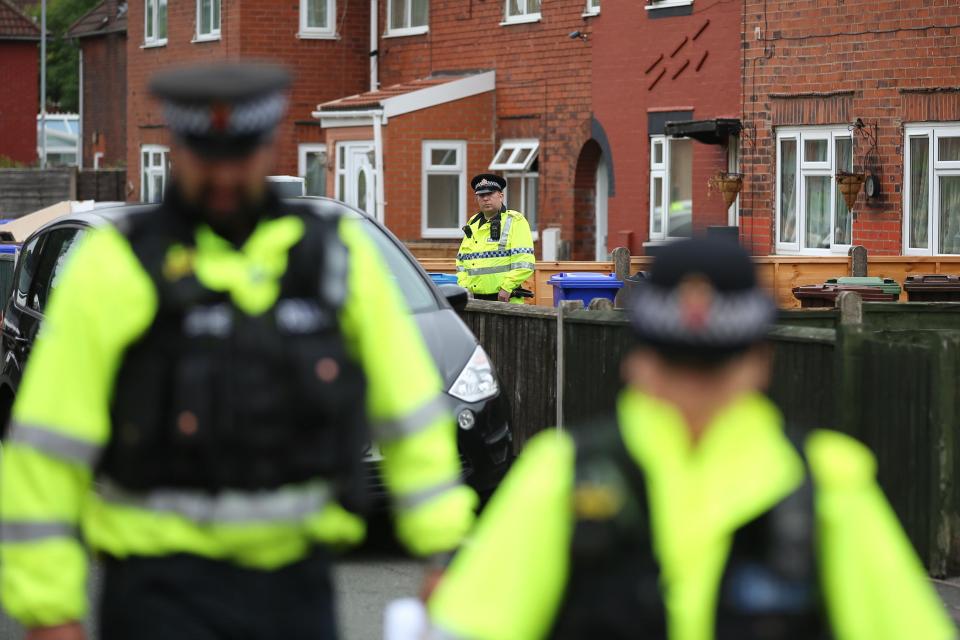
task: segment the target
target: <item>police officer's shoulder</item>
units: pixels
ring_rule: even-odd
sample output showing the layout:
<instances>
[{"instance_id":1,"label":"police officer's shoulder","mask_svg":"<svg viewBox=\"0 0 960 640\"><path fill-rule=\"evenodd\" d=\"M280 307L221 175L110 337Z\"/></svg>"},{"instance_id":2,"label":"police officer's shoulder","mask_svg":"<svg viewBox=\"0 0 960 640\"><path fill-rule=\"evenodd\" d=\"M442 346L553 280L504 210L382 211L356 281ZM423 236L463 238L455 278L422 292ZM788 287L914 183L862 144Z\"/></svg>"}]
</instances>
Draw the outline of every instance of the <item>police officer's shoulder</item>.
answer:
<instances>
[{"instance_id":1,"label":"police officer's shoulder","mask_svg":"<svg viewBox=\"0 0 960 640\"><path fill-rule=\"evenodd\" d=\"M520 212L515 210L509 209L505 212L508 217L523 219L525 220L525 216Z\"/></svg>"},{"instance_id":2,"label":"police officer's shoulder","mask_svg":"<svg viewBox=\"0 0 960 640\"><path fill-rule=\"evenodd\" d=\"M875 482L877 464L874 456L867 446L850 436L831 430L816 430L809 435L804 444L804 449L815 484L827 488L850 488Z\"/></svg>"}]
</instances>

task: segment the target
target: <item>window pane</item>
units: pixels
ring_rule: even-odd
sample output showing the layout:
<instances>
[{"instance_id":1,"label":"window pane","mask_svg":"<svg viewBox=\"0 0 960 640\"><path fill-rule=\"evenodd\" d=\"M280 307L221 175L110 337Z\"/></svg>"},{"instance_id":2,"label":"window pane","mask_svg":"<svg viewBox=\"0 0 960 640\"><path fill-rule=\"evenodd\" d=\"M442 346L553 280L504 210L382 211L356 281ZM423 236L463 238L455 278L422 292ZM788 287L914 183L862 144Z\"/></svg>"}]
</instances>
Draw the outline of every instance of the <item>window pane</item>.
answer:
<instances>
[{"instance_id":1,"label":"window pane","mask_svg":"<svg viewBox=\"0 0 960 640\"><path fill-rule=\"evenodd\" d=\"M431 164L435 166L455 166L458 164L457 159L457 148L443 149L435 149L437 148L431 150Z\"/></svg>"},{"instance_id":2,"label":"window pane","mask_svg":"<svg viewBox=\"0 0 960 640\"><path fill-rule=\"evenodd\" d=\"M531 230L536 230L537 226L538 192L538 185L539 181L538 177L529 177L525 179L525 208L522 212L525 216L529 223Z\"/></svg>"},{"instance_id":3,"label":"window pane","mask_svg":"<svg viewBox=\"0 0 960 640\"><path fill-rule=\"evenodd\" d=\"M653 158L652 162L659 165L663 163L663 143L658 141L653 144Z\"/></svg>"},{"instance_id":4,"label":"window pane","mask_svg":"<svg viewBox=\"0 0 960 640\"><path fill-rule=\"evenodd\" d=\"M200 17L200 23L199 30L200 34L210 34L212 27L212 18L211 14L212 10L212 0L201 0Z\"/></svg>"},{"instance_id":5,"label":"window pane","mask_svg":"<svg viewBox=\"0 0 960 640\"><path fill-rule=\"evenodd\" d=\"M411 0L411 27L423 27L428 25L429 0Z\"/></svg>"},{"instance_id":6,"label":"window pane","mask_svg":"<svg viewBox=\"0 0 960 640\"><path fill-rule=\"evenodd\" d=\"M307 2L307 26L313 28L328 28L328 23L327 8L328 0L302 0Z\"/></svg>"},{"instance_id":7,"label":"window pane","mask_svg":"<svg viewBox=\"0 0 960 640\"><path fill-rule=\"evenodd\" d=\"M535 14L540 12L541 0L527 0L527 13Z\"/></svg>"},{"instance_id":8,"label":"window pane","mask_svg":"<svg viewBox=\"0 0 960 640\"><path fill-rule=\"evenodd\" d=\"M305 185L305 194L311 196L326 196L326 178L325 153L321 152L308 152L306 156Z\"/></svg>"},{"instance_id":9,"label":"window pane","mask_svg":"<svg viewBox=\"0 0 960 640\"><path fill-rule=\"evenodd\" d=\"M508 16L518 16L523 14L523 8L525 0L508 0Z\"/></svg>"},{"instance_id":10,"label":"window pane","mask_svg":"<svg viewBox=\"0 0 960 640\"><path fill-rule=\"evenodd\" d=\"M515 147L511 146L506 146L501 148L494 161L494 164L502 164L507 162L510 156L515 149Z\"/></svg>"},{"instance_id":11,"label":"window pane","mask_svg":"<svg viewBox=\"0 0 960 640\"><path fill-rule=\"evenodd\" d=\"M910 137L910 157L909 178L910 182L909 225L909 246L913 248L928 248L929 208L929 140L926 136Z\"/></svg>"},{"instance_id":12,"label":"window pane","mask_svg":"<svg viewBox=\"0 0 960 640\"><path fill-rule=\"evenodd\" d=\"M804 239L806 248L830 248L830 210L831 176L805 176L805 205L806 225Z\"/></svg>"},{"instance_id":13,"label":"window pane","mask_svg":"<svg viewBox=\"0 0 960 640\"><path fill-rule=\"evenodd\" d=\"M405 20L405 6L408 0L390 0L390 29L399 29L407 26Z\"/></svg>"},{"instance_id":14,"label":"window pane","mask_svg":"<svg viewBox=\"0 0 960 640\"><path fill-rule=\"evenodd\" d=\"M145 14L146 18L145 39L153 39L156 37L154 25L154 4L155 0L145 0Z\"/></svg>"},{"instance_id":15,"label":"window pane","mask_svg":"<svg viewBox=\"0 0 960 640\"><path fill-rule=\"evenodd\" d=\"M427 175L427 227L433 229L446 229L458 227L459 218L460 182L459 176L453 175Z\"/></svg>"},{"instance_id":16,"label":"window pane","mask_svg":"<svg viewBox=\"0 0 960 640\"><path fill-rule=\"evenodd\" d=\"M524 165L532 152L532 149L528 148L520 148L513 162L514 163L520 165Z\"/></svg>"},{"instance_id":17,"label":"window pane","mask_svg":"<svg viewBox=\"0 0 960 640\"><path fill-rule=\"evenodd\" d=\"M510 209L523 212L522 208L524 205L523 201L522 182L521 178L517 176L507 177L507 190L505 196L505 205Z\"/></svg>"},{"instance_id":18,"label":"window pane","mask_svg":"<svg viewBox=\"0 0 960 640\"><path fill-rule=\"evenodd\" d=\"M692 165L693 141L688 140L670 140L670 163L668 176L669 192L669 204L667 233L669 237L688 237L692 235Z\"/></svg>"},{"instance_id":19,"label":"window pane","mask_svg":"<svg viewBox=\"0 0 960 640\"><path fill-rule=\"evenodd\" d=\"M817 139L811 140L809 139L804 141L804 162L827 162L828 158L828 141L823 139Z\"/></svg>"},{"instance_id":20,"label":"window pane","mask_svg":"<svg viewBox=\"0 0 960 640\"><path fill-rule=\"evenodd\" d=\"M950 137L948 138L939 138L938 145L938 161L960 161L960 137Z\"/></svg>"},{"instance_id":21,"label":"window pane","mask_svg":"<svg viewBox=\"0 0 960 640\"><path fill-rule=\"evenodd\" d=\"M780 241L792 243L797 241L796 230L796 189L797 167L797 143L795 139L783 139L780 143L780 201L779 206L780 218L779 223Z\"/></svg>"},{"instance_id":22,"label":"window pane","mask_svg":"<svg viewBox=\"0 0 960 640\"><path fill-rule=\"evenodd\" d=\"M167 0L157 0L158 4L157 33L157 37L160 39L166 39L167 35Z\"/></svg>"},{"instance_id":23,"label":"window pane","mask_svg":"<svg viewBox=\"0 0 960 640\"><path fill-rule=\"evenodd\" d=\"M220 0L213 0L212 8L213 14L213 28L216 32L220 30L220 20L221 4Z\"/></svg>"},{"instance_id":24,"label":"window pane","mask_svg":"<svg viewBox=\"0 0 960 640\"><path fill-rule=\"evenodd\" d=\"M939 180L940 254L960 254L960 176L940 176Z\"/></svg>"},{"instance_id":25,"label":"window pane","mask_svg":"<svg viewBox=\"0 0 960 640\"><path fill-rule=\"evenodd\" d=\"M835 206L836 218L833 243L844 245L851 244L852 238L852 221L853 217L839 188L835 188ZM853 168L852 145L852 138L837 138L835 142L835 171L840 172L852 172Z\"/></svg>"},{"instance_id":26,"label":"window pane","mask_svg":"<svg viewBox=\"0 0 960 640\"><path fill-rule=\"evenodd\" d=\"M663 217L663 178L658 176L652 179L652 209L651 213L652 233L659 234L663 231L662 223Z\"/></svg>"}]
</instances>

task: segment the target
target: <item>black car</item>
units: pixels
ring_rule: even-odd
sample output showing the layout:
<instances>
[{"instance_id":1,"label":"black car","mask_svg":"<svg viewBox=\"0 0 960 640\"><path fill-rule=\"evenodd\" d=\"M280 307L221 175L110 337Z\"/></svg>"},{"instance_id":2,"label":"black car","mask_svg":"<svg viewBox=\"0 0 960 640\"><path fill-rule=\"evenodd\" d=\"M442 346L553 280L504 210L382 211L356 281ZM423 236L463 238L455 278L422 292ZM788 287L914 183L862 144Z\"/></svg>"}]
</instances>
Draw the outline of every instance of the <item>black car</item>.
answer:
<instances>
[{"instance_id":1,"label":"black car","mask_svg":"<svg viewBox=\"0 0 960 640\"><path fill-rule=\"evenodd\" d=\"M467 294L464 289L451 285L436 286L403 244L384 227L370 217L339 202L323 198L301 198L324 212L342 216L363 227L376 244L420 328L442 377L450 404L458 423L458 438L465 479L482 495L487 495L497 484L512 460L512 440L508 422L509 406L505 395L500 394L495 371L477 340L456 312L466 304ZM13 290L3 307L0 379L0 425L7 425L14 397L49 296L55 287L68 253L88 229L105 224L147 205L126 205L64 216L40 228L23 243L16 267ZM380 483L375 470L379 452L372 446L366 453L372 483Z\"/></svg>"}]
</instances>

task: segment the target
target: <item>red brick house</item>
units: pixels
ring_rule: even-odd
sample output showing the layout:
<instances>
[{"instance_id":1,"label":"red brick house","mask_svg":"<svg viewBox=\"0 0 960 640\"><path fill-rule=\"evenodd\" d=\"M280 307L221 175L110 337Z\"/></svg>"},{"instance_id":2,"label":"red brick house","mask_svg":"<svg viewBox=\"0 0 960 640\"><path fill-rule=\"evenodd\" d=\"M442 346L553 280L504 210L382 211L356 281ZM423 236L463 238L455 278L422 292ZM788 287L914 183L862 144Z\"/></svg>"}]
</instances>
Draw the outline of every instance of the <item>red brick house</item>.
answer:
<instances>
[{"instance_id":1,"label":"red brick house","mask_svg":"<svg viewBox=\"0 0 960 640\"><path fill-rule=\"evenodd\" d=\"M127 3L116 0L104 0L79 19L68 29L65 37L77 39L80 49L81 130L82 134L81 168L101 168L123 166L127 163L126 114Z\"/></svg>"},{"instance_id":2,"label":"red brick house","mask_svg":"<svg viewBox=\"0 0 960 640\"><path fill-rule=\"evenodd\" d=\"M609 148L592 150L595 158L609 167L608 199L597 198L595 215L601 236L606 230L608 246L628 246L634 254L651 253L658 244L715 226L737 226L737 204L727 207L718 192L711 193L708 182L719 171L736 171L740 129L741 95L740 6L734 4L685 0L663 0L648 2L606 2L593 30L592 92L594 117L606 133ZM591 166L587 162L577 176L578 189L591 186Z\"/></svg>"},{"instance_id":3,"label":"red brick house","mask_svg":"<svg viewBox=\"0 0 960 640\"><path fill-rule=\"evenodd\" d=\"M880 0L871 4L869 12L855 4L747 0L744 7L744 77L745 96L743 160L745 183L741 198L744 233L755 253L827 255L845 254L851 244L865 245L871 254L939 255L960 253L960 44L955 27L960 21L960 5L954 2ZM867 180L851 212L838 192L836 173L845 171L865 175Z\"/></svg>"},{"instance_id":4,"label":"red brick house","mask_svg":"<svg viewBox=\"0 0 960 640\"><path fill-rule=\"evenodd\" d=\"M39 52L40 28L10 0L0 0L0 86L4 87L0 94L0 158L6 158L21 163L33 164L37 158L37 114L39 110Z\"/></svg>"}]
</instances>

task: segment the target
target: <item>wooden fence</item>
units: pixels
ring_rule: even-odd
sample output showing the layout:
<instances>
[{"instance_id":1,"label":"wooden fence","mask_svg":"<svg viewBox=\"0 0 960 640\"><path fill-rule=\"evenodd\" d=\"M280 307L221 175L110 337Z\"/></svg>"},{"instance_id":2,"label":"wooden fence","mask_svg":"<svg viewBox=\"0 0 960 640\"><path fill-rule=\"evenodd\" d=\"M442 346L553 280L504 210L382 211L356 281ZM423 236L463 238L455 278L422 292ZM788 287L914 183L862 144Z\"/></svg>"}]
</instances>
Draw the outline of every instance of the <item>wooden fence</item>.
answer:
<instances>
[{"instance_id":1,"label":"wooden fence","mask_svg":"<svg viewBox=\"0 0 960 640\"><path fill-rule=\"evenodd\" d=\"M835 428L861 439L875 452L878 463L878 479L919 554L933 575L945 575L960 567L960 473L960 441L954 436L960 420L960 304L858 304L854 311L842 317L837 310L785 312L770 336L774 354L774 370L769 394L783 412L787 429L798 436L817 428ZM618 362L631 343L623 310L595 311L512 305L471 301L464 316L497 367L502 389L511 395L511 422L518 448L534 433L557 422L559 414L567 425L610 410L621 387ZM563 412L556 412L559 397Z\"/></svg>"}]
</instances>

